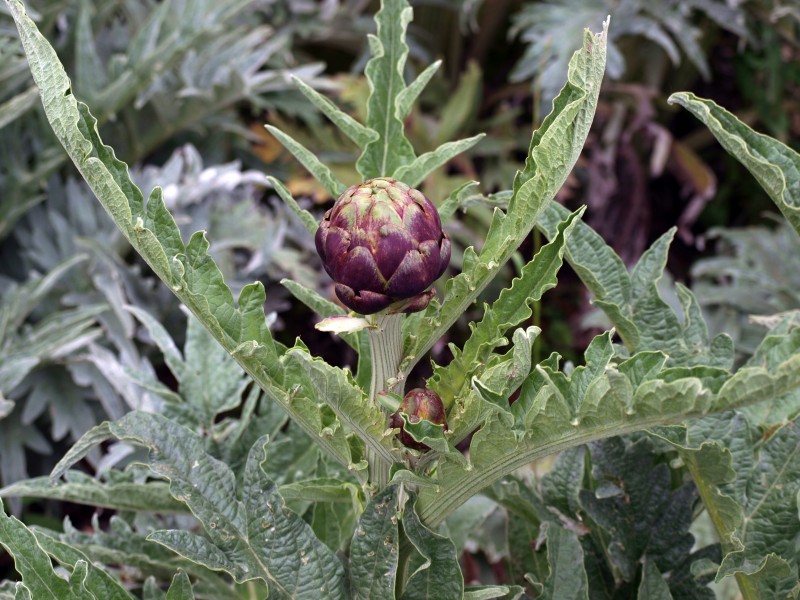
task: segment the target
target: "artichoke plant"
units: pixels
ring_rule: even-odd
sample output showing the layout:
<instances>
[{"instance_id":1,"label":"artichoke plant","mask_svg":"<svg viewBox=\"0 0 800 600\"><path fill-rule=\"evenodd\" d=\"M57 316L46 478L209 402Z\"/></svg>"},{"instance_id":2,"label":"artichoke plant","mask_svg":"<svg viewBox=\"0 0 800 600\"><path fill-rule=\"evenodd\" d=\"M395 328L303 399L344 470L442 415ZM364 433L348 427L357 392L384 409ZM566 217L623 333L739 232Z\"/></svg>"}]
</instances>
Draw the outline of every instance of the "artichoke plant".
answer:
<instances>
[{"instance_id":1,"label":"artichoke plant","mask_svg":"<svg viewBox=\"0 0 800 600\"><path fill-rule=\"evenodd\" d=\"M440 217L434 204L419 191L395 179L382 177L372 179L347 189L324 216L315 236L316 247L325 268L334 281L337 297L348 308L365 315L373 314L389 308L389 312L414 312L426 307L434 293L427 289L445 270L449 262L451 250L450 240L442 230Z\"/></svg>"}]
</instances>

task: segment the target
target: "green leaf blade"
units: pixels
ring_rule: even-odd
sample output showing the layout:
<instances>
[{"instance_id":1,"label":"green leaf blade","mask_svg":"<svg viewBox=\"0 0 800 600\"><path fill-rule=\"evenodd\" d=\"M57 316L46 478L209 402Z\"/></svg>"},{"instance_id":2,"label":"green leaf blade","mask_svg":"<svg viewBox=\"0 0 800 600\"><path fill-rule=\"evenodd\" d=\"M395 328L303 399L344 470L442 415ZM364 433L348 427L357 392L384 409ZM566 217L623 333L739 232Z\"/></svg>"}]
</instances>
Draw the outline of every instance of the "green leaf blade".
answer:
<instances>
[{"instance_id":1,"label":"green leaf blade","mask_svg":"<svg viewBox=\"0 0 800 600\"><path fill-rule=\"evenodd\" d=\"M317 92L297 77L293 75L292 80L304 96L326 116L346 135L361 148L378 139L378 134L373 130L361 124L339 108L327 98Z\"/></svg>"},{"instance_id":2,"label":"green leaf blade","mask_svg":"<svg viewBox=\"0 0 800 600\"><path fill-rule=\"evenodd\" d=\"M779 141L754 131L730 113L712 101L700 98L688 92L681 92L671 95L668 101L683 106L708 127L711 132L728 152L745 166L757 180L795 230L800 234L800 206L797 201L800 196L800 155Z\"/></svg>"},{"instance_id":3,"label":"green leaf blade","mask_svg":"<svg viewBox=\"0 0 800 600\"><path fill-rule=\"evenodd\" d=\"M350 592L353 600L394 600L395 584L399 552L399 517L401 512L398 499L399 485L390 485L373 497L361 517L350 545Z\"/></svg>"},{"instance_id":4,"label":"green leaf blade","mask_svg":"<svg viewBox=\"0 0 800 600\"><path fill-rule=\"evenodd\" d=\"M406 600L461 600L464 592L464 583L455 547L450 539L436 533L423 525L415 509L416 498L413 493L406 504L402 518L403 528L410 542L418 553L409 566L414 569L409 577L401 599Z\"/></svg>"},{"instance_id":5,"label":"green leaf blade","mask_svg":"<svg viewBox=\"0 0 800 600\"><path fill-rule=\"evenodd\" d=\"M576 52L570 64L568 82L554 104L553 110L533 136L525 169L517 175L507 214L497 209L479 257L471 248L465 252L463 272L447 282L443 303L430 303L427 310L406 320L406 359L401 367L406 376L416 363L457 319L491 281L520 245L566 179L581 151L594 115L605 65L607 41L607 23L603 32L596 34L585 31L583 49ZM415 337L412 341L409 335L412 331Z\"/></svg>"},{"instance_id":6,"label":"green leaf blade","mask_svg":"<svg viewBox=\"0 0 800 600\"><path fill-rule=\"evenodd\" d=\"M406 110L405 104L400 107L399 96L406 88L403 76L403 70L408 52L408 47L405 41L405 33L413 13L406 0L385 0L375 18L377 26L377 36L369 36L372 57L364 70L370 87L370 95L367 107L367 126L378 134L379 138L366 145L356 164L356 168L364 180L387 176L414 159L414 150L404 134L404 128L400 109Z\"/></svg>"},{"instance_id":7,"label":"green leaf blade","mask_svg":"<svg viewBox=\"0 0 800 600\"><path fill-rule=\"evenodd\" d=\"M470 149L486 135L480 134L469 138L445 143L434 150L421 155L416 158L410 163L397 168L391 176L401 181L412 187L416 187L432 172L456 156Z\"/></svg>"},{"instance_id":8,"label":"green leaf blade","mask_svg":"<svg viewBox=\"0 0 800 600\"><path fill-rule=\"evenodd\" d=\"M335 177L329 168L320 161L319 158L289 135L270 125L266 125L266 129L286 148L290 151L301 164L313 175L332 197L336 198L342 194L347 187Z\"/></svg>"}]
</instances>

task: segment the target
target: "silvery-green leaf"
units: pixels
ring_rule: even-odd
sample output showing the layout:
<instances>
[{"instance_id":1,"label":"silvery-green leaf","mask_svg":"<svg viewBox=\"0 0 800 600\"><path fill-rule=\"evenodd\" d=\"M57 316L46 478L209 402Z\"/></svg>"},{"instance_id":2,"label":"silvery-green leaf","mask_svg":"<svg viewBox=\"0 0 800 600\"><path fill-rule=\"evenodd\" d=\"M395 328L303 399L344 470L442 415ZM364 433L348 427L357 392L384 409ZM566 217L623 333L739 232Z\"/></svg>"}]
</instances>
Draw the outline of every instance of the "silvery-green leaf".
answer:
<instances>
[{"instance_id":1,"label":"silvery-green leaf","mask_svg":"<svg viewBox=\"0 0 800 600\"><path fill-rule=\"evenodd\" d=\"M406 375L441 336L466 309L493 278L529 233L541 212L550 202L565 180L579 155L593 118L604 68L607 33L606 29L597 35L586 31L584 35L584 49L576 52L570 64L568 82L554 103L553 110L533 136L525 169L518 173L507 213L497 208L479 256L471 247L464 252L463 272L447 282L442 303L432 302L427 309L406 319L404 334L406 338L405 359L401 367Z\"/></svg>"},{"instance_id":2,"label":"silvery-green leaf","mask_svg":"<svg viewBox=\"0 0 800 600\"><path fill-rule=\"evenodd\" d=\"M292 153L295 157L322 185L331 196L335 198L342 194L346 188L344 184L337 180L329 168L322 163L313 153L287 134L270 125L266 125L267 130L278 139L278 141Z\"/></svg>"},{"instance_id":3,"label":"silvery-green leaf","mask_svg":"<svg viewBox=\"0 0 800 600\"><path fill-rule=\"evenodd\" d=\"M679 104L688 110L705 124L725 149L749 170L772 199L795 230L800 232L800 207L797 200L800 195L800 155L780 141L754 131L729 112L722 108L712 101L700 98L688 92L678 92L669 97L669 102Z\"/></svg>"},{"instance_id":4,"label":"silvery-green leaf","mask_svg":"<svg viewBox=\"0 0 800 600\"><path fill-rule=\"evenodd\" d=\"M404 134L402 110L407 110L406 102L400 103L400 95L406 87L403 77L403 72L409 48L405 41L405 33L412 16L412 11L406 0L385 0L375 18L377 34L368 38L372 57L366 66L365 72L370 88L370 94L367 106L367 126L378 133L378 138L365 146L356 166L363 179L387 176L414 159L415 155L410 143Z\"/></svg>"},{"instance_id":5,"label":"silvery-green leaf","mask_svg":"<svg viewBox=\"0 0 800 600\"><path fill-rule=\"evenodd\" d=\"M416 551L409 560L408 571L409 575L401 598L405 600L461 600L464 590L464 583L455 548L451 540L431 530L422 523L416 511L416 496L410 492L410 497L405 505L402 517L403 530Z\"/></svg>"},{"instance_id":6,"label":"silvery-green leaf","mask_svg":"<svg viewBox=\"0 0 800 600\"><path fill-rule=\"evenodd\" d=\"M300 91L346 135L360 147L364 147L368 143L378 139L378 135L375 131L368 128L358 122L336 106L328 99L317 92L297 77L293 77L293 81Z\"/></svg>"},{"instance_id":7,"label":"silvery-green leaf","mask_svg":"<svg viewBox=\"0 0 800 600\"><path fill-rule=\"evenodd\" d=\"M399 521L403 508L399 505L400 484L388 486L372 498L360 518L351 542L349 554L350 592L353 600L393 600L395 596L395 586L400 548L399 543Z\"/></svg>"}]
</instances>

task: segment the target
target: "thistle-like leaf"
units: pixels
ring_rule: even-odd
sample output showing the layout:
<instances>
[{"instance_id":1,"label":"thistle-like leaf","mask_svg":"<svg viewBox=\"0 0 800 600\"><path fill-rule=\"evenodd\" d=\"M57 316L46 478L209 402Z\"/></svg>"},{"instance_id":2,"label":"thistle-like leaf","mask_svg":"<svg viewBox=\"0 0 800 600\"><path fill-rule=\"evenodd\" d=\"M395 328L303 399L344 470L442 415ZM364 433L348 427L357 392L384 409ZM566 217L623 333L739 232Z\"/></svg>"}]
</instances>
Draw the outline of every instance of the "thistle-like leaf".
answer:
<instances>
[{"instance_id":1,"label":"thistle-like leaf","mask_svg":"<svg viewBox=\"0 0 800 600\"><path fill-rule=\"evenodd\" d=\"M402 369L406 375L441 336L461 315L499 271L529 233L538 217L564 182L580 153L593 118L605 64L607 23L602 33L596 34L586 31L584 35L584 47L576 52L570 64L568 82L554 103L552 111L533 135L525 168L518 173L507 213L497 209L479 256L471 247L465 250L462 273L447 281L443 303L432 302L426 311L407 317L404 329L406 339Z\"/></svg>"},{"instance_id":2,"label":"thistle-like leaf","mask_svg":"<svg viewBox=\"0 0 800 600\"><path fill-rule=\"evenodd\" d=\"M22 579L22 585L26 588L30 598L45 600L78 600L107 598L111 600L129 600L133 598L121 585L107 574L93 565L79 552L63 544L55 543L50 549L59 562L72 568L71 574L68 581L55 573L47 548L49 544L42 545L33 532L17 519L6 515L0 501L0 543L14 559L16 568Z\"/></svg>"},{"instance_id":3,"label":"thistle-like leaf","mask_svg":"<svg viewBox=\"0 0 800 600\"><path fill-rule=\"evenodd\" d=\"M746 167L764 189L796 232L800 233L800 205L797 200L800 196L800 155L780 141L754 131L729 112L712 101L700 98L688 92L678 92L669 97L669 102L679 104L688 110L707 126L723 147Z\"/></svg>"},{"instance_id":4,"label":"thistle-like leaf","mask_svg":"<svg viewBox=\"0 0 800 600\"><path fill-rule=\"evenodd\" d=\"M95 121L84 104L77 102L72 95L70 83L53 49L26 14L19 0L6 0L18 27L34 78L39 85L46 113L57 136L80 171L124 235L158 275L199 319L215 338L259 384L269 396L277 400L308 434L347 467L353 464L344 431L321 413L320 396L315 390L304 390L302 394L292 396L286 391L294 386L294 382L283 380L283 366L299 358L298 352L278 363L278 351L269 332L262 306L266 297L261 283L245 287L240 295L238 307L234 306L232 293L223 280L221 272L208 253L208 243L202 233L195 234L182 254L171 255L180 237L174 220L158 200L158 193L150 198L157 203L150 214L146 211L142 194L129 178L126 165L115 158L113 151L100 140ZM237 7L225 6L219 9L221 14ZM359 422L363 415L353 415L353 422ZM374 439L366 443L381 445L381 440Z\"/></svg>"},{"instance_id":5,"label":"thistle-like leaf","mask_svg":"<svg viewBox=\"0 0 800 600\"><path fill-rule=\"evenodd\" d=\"M375 15L377 35L368 37L372 57L366 66L365 72L370 88L370 95L367 107L367 126L378 133L379 138L367 144L355 165L364 180L376 177L388 176L413 160L415 156L413 148L403 132L402 110L407 110L406 103L400 106L399 97L406 87L403 75L408 49L405 39L405 33L412 16L412 10L406 0L384 0L380 11Z\"/></svg>"}]
</instances>

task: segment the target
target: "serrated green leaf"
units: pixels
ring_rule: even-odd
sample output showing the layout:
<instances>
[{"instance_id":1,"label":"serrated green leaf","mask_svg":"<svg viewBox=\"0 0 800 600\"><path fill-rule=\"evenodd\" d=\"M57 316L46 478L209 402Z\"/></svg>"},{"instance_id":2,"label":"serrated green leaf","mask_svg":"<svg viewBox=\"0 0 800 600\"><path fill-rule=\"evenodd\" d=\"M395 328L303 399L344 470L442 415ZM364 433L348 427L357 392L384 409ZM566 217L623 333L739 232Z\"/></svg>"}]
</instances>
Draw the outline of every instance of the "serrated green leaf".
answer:
<instances>
[{"instance_id":1,"label":"serrated green leaf","mask_svg":"<svg viewBox=\"0 0 800 600\"><path fill-rule=\"evenodd\" d=\"M700 98L689 92L679 92L670 96L668 102L680 104L705 124L724 148L747 168L769 195L796 232L800 233L800 207L797 199L800 195L800 155L779 141L754 131L729 112L722 108L712 101Z\"/></svg>"},{"instance_id":2,"label":"serrated green leaf","mask_svg":"<svg viewBox=\"0 0 800 600\"><path fill-rule=\"evenodd\" d=\"M594 365L569 377L554 374L557 362L551 358L532 371L512 409L513 419L504 412L496 412L473 437L469 452L470 462L467 468L451 454L442 454L433 482L439 486L420 490L419 511L425 523L435 526L475 492L537 458L569 447L615 435L683 421L687 419L781 395L800 385L800 357L792 357L771 371L743 369L721 386L713 379L714 389L705 388L703 380L691 375L667 381L656 378L646 379L635 388L627 376L608 362L609 337L605 335L598 338ZM583 400L570 399L574 393L583 393Z\"/></svg>"},{"instance_id":3,"label":"serrated green leaf","mask_svg":"<svg viewBox=\"0 0 800 600\"><path fill-rule=\"evenodd\" d=\"M400 485L389 485L371 499L360 519L353 536L349 551L350 593L354 600L364 599L391 600L395 598L395 584L399 553L399 519L401 512L399 501Z\"/></svg>"},{"instance_id":4,"label":"serrated green leaf","mask_svg":"<svg viewBox=\"0 0 800 600\"><path fill-rule=\"evenodd\" d=\"M173 274L173 282L177 285L179 281L178 275L173 266L177 257L185 253L186 249L174 218L167 209L163 197L163 190L159 187L155 187L151 192L146 207L144 226L151 231L158 232L159 242L163 245L163 249L169 265L169 271Z\"/></svg>"},{"instance_id":5,"label":"serrated green leaf","mask_svg":"<svg viewBox=\"0 0 800 600\"><path fill-rule=\"evenodd\" d=\"M150 482L146 484L132 483L103 483L78 471L68 472L67 480L63 482L54 482L48 477L39 477L20 481L0 489L0 497L26 497L54 499L119 510L151 511L164 513L185 512L185 506L171 497L167 485L160 482Z\"/></svg>"},{"instance_id":6,"label":"serrated green leaf","mask_svg":"<svg viewBox=\"0 0 800 600\"><path fill-rule=\"evenodd\" d=\"M427 310L406 318L403 372L406 376L413 367L474 300L516 250L533 227L537 219L562 185L579 155L592 121L605 65L607 31L597 34L585 32L583 49L576 52L570 64L568 82L554 103L553 110L533 136L525 169L518 174L507 213L497 209L479 256L469 247L464 255L463 272L447 282L442 304L432 301Z\"/></svg>"},{"instance_id":7,"label":"serrated green leaf","mask_svg":"<svg viewBox=\"0 0 800 600\"><path fill-rule=\"evenodd\" d=\"M367 126L378 133L379 138L367 144L355 165L363 180L387 176L414 159L414 150L404 134L402 110L407 110L406 97L401 105L400 94L406 89L403 72L408 52L405 36L406 29L412 18L412 11L406 0L385 0L375 17L377 35L368 37L372 57L366 65L365 72L370 89L370 94L367 105Z\"/></svg>"},{"instance_id":8,"label":"serrated green leaf","mask_svg":"<svg viewBox=\"0 0 800 600\"><path fill-rule=\"evenodd\" d=\"M275 190L281 198L298 218L312 236L314 236L318 228L318 223L311 213L304 209L302 209L293 197L291 193L280 181L268 175L267 179L273 186Z\"/></svg>"},{"instance_id":9,"label":"serrated green leaf","mask_svg":"<svg viewBox=\"0 0 800 600\"><path fill-rule=\"evenodd\" d=\"M361 148L365 147L368 143L378 140L378 134L373 130L365 126L358 122L349 115L340 109L331 101L317 92L297 77L296 76L291 78L301 92L324 114L346 135Z\"/></svg>"},{"instance_id":10,"label":"serrated green leaf","mask_svg":"<svg viewBox=\"0 0 800 600\"><path fill-rule=\"evenodd\" d=\"M172 530L155 532L149 538L213 570L225 570L239 582L260 578L274 590L286 597L309 598L327 594L331 597L344 597L343 568L336 556L314 536L308 524L286 508L273 482L267 478L261 467L266 439L261 437L250 452L239 497L233 473L229 467L206 453L201 439L189 430L158 415L134 412L107 426L115 437L140 443L150 449L150 469L169 481L172 496L185 503L204 526L207 538L185 531ZM282 557L285 552L300 557L300 564L288 563Z\"/></svg>"},{"instance_id":11,"label":"serrated green leaf","mask_svg":"<svg viewBox=\"0 0 800 600\"><path fill-rule=\"evenodd\" d=\"M412 187L417 187L432 171L445 164L454 157L468 150L481 140L486 134L480 134L469 138L445 143L434 150L423 154L417 157L411 162L398 168L391 176L403 182Z\"/></svg>"},{"instance_id":12,"label":"serrated green leaf","mask_svg":"<svg viewBox=\"0 0 800 600\"><path fill-rule=\"evenodd\" d=\"M71 546L38 529L35 533L37 543L50 555L54 557L58 563L67 567L76 568L80 562L86 564L85 587L100 600L132 600L133 596L113 577L109 573L92 563L88 556Z\"/></svg>"},{"instance_id":13,"label":"serrated green leaf","mask_svg":"<svg viewBox=\"0 0 800 600\"><path fill-rule=\"evenodd\" d=\"M30 596L40 600L83 600L88 596L81 575L85 577L86 561L81 562L80 570L77 565L72 575L75 579L68 582L55 573L49 556L37 541L32 531L14 517L6 515L0 500L0 543L14 559L16 568Z\"/></svg>"},{"instance_id":14,"label":"serrated green leaf","mask_svg":"<svg viewBox=\"0 0 800 600\"><path fill-rule=\"evenodd\" d=\"M370 403L362 390L353 385L346 372L330 365L320 359L312 358L307 351L294 347L281 359L287 372L287 379L302 384L304 389L308 390L312 398L323 401L352 431L357 432L359 436L377 455L390 464L394 461L392 438L386 435L386 417L377 405Z\"/></svg>"},{"instance_id":15,"label":"serrated green leaf","mask_svg":"<svg viewBox=\"0 0 800 600\"><path fill-rule=\"evenodd\" d=\"M186 572L213 598L234 600L239 598L232 587L228 576L217 576L202 566L184 559L161 545L145 540L145 533L136 533L127 522L116 516L112 516L108 524L101 527L96 514L91 520L91 533L76 530L67 519L64 525L64 533L57 536L59 540L89 557L93 563L109 565L112 570L117 565L123 564L142 573L148 573L162 581L167 581L174 576L177 568ZM164 591L159 591L154 597L164 600ZM42 530L37 530L37 535L43 534ZM145 580L145 591L149 583Z\"/></svg>"},{"instance_id":16,"label":"serrated green leaf","mask_svg":"<svg viewBox=\"0 0 800 600\"><path fill-rule=\"evenodd\" d=\"M405 119L410 113L414 103L420 94L424 89L442 64L442 60L437 60L425 69L406 87L398 94L396 102L397 109L397 115L400 120Z\"/></svg>"},{"instance_id":17,"label":"serrated green leaf","mask_svg":"<svg viewBox=\"0 0 800 600\"><path fill-rule=\"evenodd\" d=\"M593 229L579 222L569 239L566 252L568 260L597 301L613 306L622 307L629 303L631 296L631 284L627 269L619 257ZM550 203L543 212L537 226L550 238L555 235L557 226L570 213L566 208L556 203ZM638 331L628 317L620 315L623 319L611 320L629 347L639 347Z\"/></svg>"},{"instance_id":18,"label":"serrated green leaf","mask_svg":"<svg viewBox=\"0 0 800 600\"><path fill-rule=\"evenodd\" d=\"M464 585L463 578L454 546L451 540L432 531L423 524L416 512L416 496L409 492L409 499L405 505L402 518L403 530L416 551L409 561L408 569L409 573L401 599L406 600L459 600L463 597Z\"/></svg>"},{"instance_id":19,"label":"serrated green leaf","mask_svg":"<svg viewBox=\"0 0 800 600\"><path fill-rule=\"evenodd\" d=\"M796 500L800 487L797 471L800 437L794 422L780 428L765 440L758 441L751 426L743 415L723 414L693 422L688 427L657 431L658 435L677 448L682 459L687 465L722 542L724 558L716 577L717 581L734 574L739 585L752 598L768 598L789 597L797 582L798 566L793 540L800 532L800 521L797 516Z\"/></svg>"},{"instance_id":20,"label":"serrated green leaf","mask_svg":"<svg viewBox=\"0 0 800 600\"><path fill-rule=\"evenodd\" d=\"M762 341L756 349L753 355L744 366L753 366L762 365L771 370L777 368L780 363L787 360L800 351L800 328L790 329L788 333L782 333L780 325L772 330ZM793 391L786 395L774 399L769 402L759 403L741 410L755 426L769 427L788 420L796 419L800 410L800 393ZM794 316L787 316L783 323L789 327L793 327Z\"/></svg>"},{"instance_id":21,"label":"serrated green leaf","mask_svg":"<svg viewBox=\"0 0 800 600\"><path fill-rule=\"evenodd\" d=\"M332 197L337 198L346 190L346 186L336 178L329 168L320 161L313 153L287 134L270 125L266 125L266 129L287 149L291 152L294 157L312 174Z\"/></svg>"},{"instance_id":22,"label":"serrated green leaf","mask_svg":"<svg viewBox=\"0 0 800 600\"><path fill-rule=\"evenodd\" d=\"M711 339L694 295L678 283L677 292L683 311L682 320L664 300L659 290L659 282L663 276L667 253L674 231L670 230L659 238L642 256L630 275L617 255L592 229L579 222L567 243L566 258L595 297L594 303L606 313L630 352L652 351L663 352L668 355L670 366L706 365L728 369L733 365L733 345L729 336L721 334ZM557 220L569 213L564 207L552 203L544 213L539 226L549 238L556 235Z\"/></svg>"},{"instance_id":23,"label":"serrated green leaf","mask_svg":"<svg viewBox=\"0 0 800 600\"><path fill-rule=\"evenodd\" d=\"M271 337L243 339L243 332L257 331L266 336L267 326L242 328L244 315L234 307L231 292L224 282L218 268L207 254L208 245L202 234L195 235L186 248L186 253L170 263L165 248L175 247L174 229L170 226L152 232L146 227L142 193L129 180L126 166L115 158L112 150L102 144L96 129L96 122L85 105L78 103L72 95L69 81L53 49L26 15L19 0L7 0L17 26L35 79L40 88L46 113L58 138L101 202L128 240L179 298L202 322L215 338L259 384L270 397L278 401L310 436L346 466L351 465L350 449L342 432L334 440L322 431L329 426L320 414L317 402L297 401L283 386L275 347ZM220 6L217 17L228 18L247 3L239 1L230 5ZM265 315L256 315L251 306L251 314L263 320ZM302 397L307 399L312 395L308 391Z\"/></svg>"},{"instance_id":24,"label":"serrated green leaf","mask_svg":"<svg viewBox=\"0 0 800 600\"><path fill-rule=\"evenodd\" d=\"M540 300L545 291L555 286L557 273L561 265L566 242L574 223L584 211L578 210L559 226L557 234L550 243L542 247L536 255L522 270L519 277L513 279L510 287L502 290L496 301L490 306L486 306L483 318L473 327L470 335L461 350L453 348L454 358L446 367L435 366L433 375L429 381L430 388L438 393L448 408L463 391L463 386L474 375L481 375L480 365L485 365L495 348L508 342L503 336L508 329L517 325L532 315L531 303Z\"/></svg>"}]
</instances>

